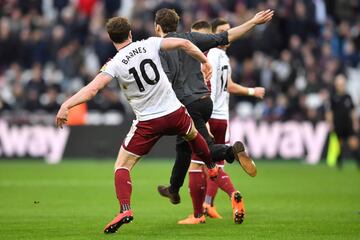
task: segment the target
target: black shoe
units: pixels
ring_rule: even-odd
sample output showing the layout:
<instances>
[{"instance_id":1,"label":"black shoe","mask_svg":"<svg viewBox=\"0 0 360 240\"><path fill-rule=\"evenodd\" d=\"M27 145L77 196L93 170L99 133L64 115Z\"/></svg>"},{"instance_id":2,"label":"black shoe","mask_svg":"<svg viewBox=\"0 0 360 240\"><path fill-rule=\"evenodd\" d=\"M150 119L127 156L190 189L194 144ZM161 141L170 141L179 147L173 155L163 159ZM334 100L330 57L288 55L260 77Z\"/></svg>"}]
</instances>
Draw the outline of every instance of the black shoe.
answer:
<instances>
[{"instance_id":1,"label":"black shoe","mask_svg":"<svg viewBox=\"0 0 360 240\"><path fill-rule=\"evenodd\" d=\"M171 187L167 187L165 186L159 185L158 187L158 191L160 195L164 197L169 198L171 203L174 204L179 204L181 200L180 201L180 197L179 193L171 193L169 189Z\"/></svg>"},{"instance_id":2,"label":"black shoe","mask_svg":"<svg viewBox=\"0 0 360 240\"><path fill-rule=\"evenodd\" d=\"M245 151L245 148L243 143L239 141L236 141L232 147L235 158L240 164L244 171L249 175L253 177L255 177L257 173L257 171L256 166L254 162L248 155Z\"/></svg>"}]
</instances>

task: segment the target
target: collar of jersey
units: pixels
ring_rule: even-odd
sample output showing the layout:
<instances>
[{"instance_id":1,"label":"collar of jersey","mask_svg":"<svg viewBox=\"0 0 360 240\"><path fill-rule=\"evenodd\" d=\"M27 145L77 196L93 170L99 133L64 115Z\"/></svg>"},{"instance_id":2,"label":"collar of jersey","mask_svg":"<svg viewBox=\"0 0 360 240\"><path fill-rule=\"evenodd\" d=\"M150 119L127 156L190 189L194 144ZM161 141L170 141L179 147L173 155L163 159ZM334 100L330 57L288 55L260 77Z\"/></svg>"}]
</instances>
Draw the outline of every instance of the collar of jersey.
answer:
<instances>
[{"instance_id":1,"label":"collar of jersey","mask_svg":"<svg viewBox=\"0 0 360 240\"><path fill-rule=\"evenodd\" d=\"M133 43L134 42L131 42L129 43L120 49L119 48L119 52L122 48L123 49Z\"/></svg>"}]
</instances>

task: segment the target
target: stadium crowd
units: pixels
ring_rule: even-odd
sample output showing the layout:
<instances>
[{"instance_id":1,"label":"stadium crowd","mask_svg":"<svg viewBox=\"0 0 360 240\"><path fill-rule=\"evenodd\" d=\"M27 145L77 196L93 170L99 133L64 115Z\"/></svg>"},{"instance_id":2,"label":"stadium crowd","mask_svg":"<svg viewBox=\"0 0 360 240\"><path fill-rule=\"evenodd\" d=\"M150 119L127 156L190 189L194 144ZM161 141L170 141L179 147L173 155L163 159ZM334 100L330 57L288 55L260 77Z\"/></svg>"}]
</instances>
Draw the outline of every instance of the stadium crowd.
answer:
<instances>
[{"instance_id":1,"label":"stadium crowd","mask_svg":"<svg viewBox=\"0 0 360 240\"><path fill-rule=\"evenodd\" d=\"M252 17L256 12L268 8L275 9L275 16L271 23L265 26L260 26L230 47L228 52L231 57L233 80L245 86L264 86L267 90L266 98L261 103L249 97L231 97L231 108L235 114L245 117L253 117L270 121L291 119L300 120L305 119L315 121L324 119L325 106L332 91L334 77L340 73L345 73L348 79L348 87L355 103L360 108L360 16L360 1L332 0L180 0L153 1L137 0L60 0L42 1L0 0L0 114L12 117L43 113L54 114L59 107L61 101L92 79L107 60L115 54L115 49L112 45L104 28L107 18L116 15L131 17L133 28L132 34L136 41L153 35L153 20L155 11L163 7L174 8L181 17L181 27L178 31L189 31L192 23L198 19L210 20L216 17L222 17L230 21L233 26L241 24ZM88 111L106 112L113 111L127 114L129 109L120 93L116 80L87 105Z\"/></svg>"}]
</instances>

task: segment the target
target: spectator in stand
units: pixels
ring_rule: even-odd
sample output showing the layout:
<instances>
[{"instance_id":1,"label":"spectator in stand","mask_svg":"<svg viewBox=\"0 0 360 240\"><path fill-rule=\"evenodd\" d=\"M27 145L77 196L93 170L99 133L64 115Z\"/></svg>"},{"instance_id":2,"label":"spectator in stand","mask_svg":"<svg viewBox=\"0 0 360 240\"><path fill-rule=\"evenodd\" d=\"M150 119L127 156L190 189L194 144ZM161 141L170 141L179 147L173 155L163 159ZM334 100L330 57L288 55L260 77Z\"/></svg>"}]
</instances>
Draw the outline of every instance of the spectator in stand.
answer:
<instances>
[{"instance_id":1,"label":"spectator in stand","mask_svg":"<svg viewBox=\"0 0 360 240\"><path fill-rule=\"evenodd\" d=\"M1 114L10 109L12 114L17 114L27 110L32 111L44 110L51 113L58 100L66 97L69 93L87 83L115 51L102 27L107 18L122 13L132 18L134 40L146 38L153 33L152 17L155 10L164 7L174 8L181 17L180 30L188 31L193 22L200 19L209 20L216 17L222 17L229 20L233 25L238 25L246 21L254 12L268 8L275 9L276 15L270 24L257 28L227 49L232 63L233 80L249 87L263 83L268 91L264 104L249 100L248 104L257 105L248 109L262 109L264 117L269 120L306 119L325 120L324 107L325 97L330 94L336 74L351 72L348 82L356 82L360 77L360 22L358 16L360 9L360 2L340 0L333 1L317 0L263 0L259 1L241 0L198 1L184 0L147 1L139 0L130 1L124 0L75 0L55 0L51 1L37 0L28 1L12 0L2 1L0 11L0 108ZM89 110L107 111L115 109L126 111L115 85L103 91L95 101L89 104ZM249 99L232 97L230 106L233 111L238 104ZM353 94L360 93L359 89L353 90Z\"/></svg>"}]
</instances>

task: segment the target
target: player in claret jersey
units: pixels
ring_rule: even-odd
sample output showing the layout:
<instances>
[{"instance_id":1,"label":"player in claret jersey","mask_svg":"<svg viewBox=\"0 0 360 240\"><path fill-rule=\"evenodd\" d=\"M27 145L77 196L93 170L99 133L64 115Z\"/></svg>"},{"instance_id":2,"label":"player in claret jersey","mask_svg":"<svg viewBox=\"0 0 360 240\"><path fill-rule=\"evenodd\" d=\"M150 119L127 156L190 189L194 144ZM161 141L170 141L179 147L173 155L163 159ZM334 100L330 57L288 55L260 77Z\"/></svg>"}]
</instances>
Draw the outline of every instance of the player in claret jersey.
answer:
<instances>
[{"instance_id":1,"label":"player in claret jersey","mask_svg":"<svg viewBox=\"0 0 360 240\"><path fill-rule=\"evenodd\" d=\"M231 76L231 69L229 57L226 55L226 49L230 46L228 45L210 49L207 54L207 56L213 68L213 72L209 86L211 93L211 98L213 102L213 109L211 117L208 122L209 129L214 138L216 144L229 144L229 138L228 123L229 119L229 94L244 95L252 95L258 98L262 99L265 93L265 89L260 87L254 88L247 88L233 82ZM203 210L210 218L222 218L214 206L214 199L219 188L226 192L231 199L233 214L234 223L242 223L245 214L245 210L242 195L235 188L229 176L224 170L225 161L218 162L219 172L218 178L214 181L210 181L206 176L204 164L199 157L193 154L189 170L189 187L194 209L196 205L203 204ZM223 19L214 19L211 24L205 21L199 21L193 24L192 28L192 32L198 32L207 34L211 32L217 34L224 32L230 29L229 23ZM202 176L202 182L198 181L197 184L192 183L191 174L196 174ZM190 217L178 222L181 224L194 224L193 218Z\"/></svg>"},{"instance_id":2,"label":"player in claret jersey","mask_svg":"<svg viewBox=\"0 0 360 240\"><path fill-rule=\"evenodd\" d=\"M211 156L205 140L197 131L184 106L179 102L163 69L160 61L159 50L171 50L180 48L202 63L203 74L210 79L212 69L205 55L194 45L188 40L173 38L162 39L154 37L141 41L133 42L129 23L126 18L116 17L109 20L106 26L109 36L118 52L101 70L94 80L66 101L62 105L56 117L57 126L62 127L67 121L69 109L94 97L97 93L101 89L113 79L117 79L122 90L136 115L136 119L133 124L119 151L115 166L115 187L120 206L120 212L104 229L104 233L114 233L122 224L130 222L133 218L133 213L130 206L130 200L132 188L130 176L131 169L142 156L148 153L162 135L178 135L183 137L189 144L192 150L197 153L206 164L209 169L209 175L216 179L218 168L211 160Z\"/></svg>"}]
</instances>

